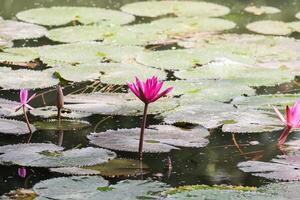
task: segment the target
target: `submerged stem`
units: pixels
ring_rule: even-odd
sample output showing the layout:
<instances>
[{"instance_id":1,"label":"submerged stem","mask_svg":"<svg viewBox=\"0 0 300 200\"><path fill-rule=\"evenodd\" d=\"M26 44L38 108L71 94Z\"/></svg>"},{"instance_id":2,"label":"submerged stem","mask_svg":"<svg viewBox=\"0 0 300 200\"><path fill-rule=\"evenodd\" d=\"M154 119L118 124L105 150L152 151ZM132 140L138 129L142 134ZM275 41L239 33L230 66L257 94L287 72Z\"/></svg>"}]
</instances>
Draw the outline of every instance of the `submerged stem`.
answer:
<instances>
[{"instance_id":1,"label":"submerged stem","mask_svg":"<svg viewBox=\"0 0 300 200\"><path fill-rule=\"evenodd\" d=\"M25 116L25 120L30 133L31 135L32 133L32 132L28 118L26 111L26 110L25 106L22 106L24 115Z\"/></svg>"},{"instance_id":2,"label":"submerged stem","mask_svg":"<svg viewBox=\"0 0 300 200\"><path fill-rule=\"evenodd\" d=\"M148 104L146 103L145 102L143 117L141 128L140 136L139 147L139 160L143 160L143 147L144 133L146 125L147 118L147 114Z\"/></svg>"}]
</instances>

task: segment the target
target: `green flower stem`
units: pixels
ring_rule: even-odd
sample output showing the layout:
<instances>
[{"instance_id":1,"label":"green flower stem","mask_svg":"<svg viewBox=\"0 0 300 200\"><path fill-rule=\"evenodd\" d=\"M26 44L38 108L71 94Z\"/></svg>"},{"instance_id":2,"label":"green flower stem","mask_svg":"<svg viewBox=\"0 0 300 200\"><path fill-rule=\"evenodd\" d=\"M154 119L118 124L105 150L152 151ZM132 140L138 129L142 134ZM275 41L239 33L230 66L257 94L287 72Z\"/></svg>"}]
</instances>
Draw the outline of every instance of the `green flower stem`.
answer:
<instances>
[{"instance_id":1,"label":"green flower stem","mask_svg":"<svg viewBox=\"0 0 300 200\"><path fill-rule=\"evenodd\" d=\"M140 136L139 147L139 160L143 160L143 148L144 132L146 127L147 115L148 104L146 103L145 102L143 117L141 128Z\"/></svg>"}]
</instances>

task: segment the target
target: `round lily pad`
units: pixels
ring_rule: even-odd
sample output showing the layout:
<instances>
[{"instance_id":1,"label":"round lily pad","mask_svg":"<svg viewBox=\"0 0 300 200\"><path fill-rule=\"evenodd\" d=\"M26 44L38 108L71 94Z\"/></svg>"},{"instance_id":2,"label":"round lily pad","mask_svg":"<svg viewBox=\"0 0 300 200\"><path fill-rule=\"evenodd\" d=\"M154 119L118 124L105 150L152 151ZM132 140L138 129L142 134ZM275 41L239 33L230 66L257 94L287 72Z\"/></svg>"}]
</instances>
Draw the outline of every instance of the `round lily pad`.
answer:
<instances>
[{"instance_id":1,"label":"round lily pad","mask_svg":"<svg viewBox=\"0 0 300 200\"><path fill-rule=\"evenodd\" d=\"M162 15L173 14L179 16L190 16L213 17L222 16L229 13L230 9L224 6L212 3L206 2L182 1L139 1L141 2L136 2L128 4L120 8L124 11L138 16L155 17Z\"/></svg>"},{"instance_id":2,"label":"round lily pad","mask_svg":"<svg viewBox=\"0 0 300 200\"><path fill-rule=\"evenodd\" d=\"M166 184L159 182L155 181L139 180L127 180L121 181L113 185L109 185L108 182L101 177L91 176L81 176L79 177L65 177L55 178L43 181L37 184L33 188L34 192L38 195L37 199L58 199L62 200L71 199L77 200L86 199L94 200L98 199L105 199L118 200L126 198L131 200L146 199L157 199L162 191L169 188Z\"/></svg>"},{"instance_id":3,"label":"round lily pad","mask_svg":"<svg viewBox=\"0 0 300 200\"><path fill-rule=\"evenodd\" d=\"M24 48L7 48L0 52L0 61L4 63L7 62L7 63L24 62L29 62L39 58L38 49L39 48L22 47Z\"/></svg>"},{"instance_id":4,"label":"round lily pad","mask_svg":"<svg viewBox=\"0 0 300 200\"><path fill-rule=\"evenodd\" d=\"M20 110L17 112L15 112L15 109L19 106L19 102L7 100L7 99L0 98L0 116L15 116L23 114L24 113Z\"/></svg>"},{"instance_id":5,"label":"round lily pad","mask_svg":"<svg viewBox=\"0 0 300 200\"><path fill-rule=\"evenodd\" d=\"M0 23L0 37L12 40L38 38L43 36L47 33L47 29L43 27L36 25L28 23L21 22L10 20L1 20Z\"/></svg>"},{"instance_id":6,"label":"round lily pad","mask_svg":"<svg viewBox=\"0 0 300 200\"><path fill-rule=\"evenodd\" d=\"M116 93L101 93L97 92L97 93L86 94L74 95L67 95L65 98L65 108L75 111L90 113L96 114L111 115L142 115L144 106L144 104L132 94ZM178 106L178 102L172 98L162 98L154 104L150 104L148 114L157 114L166 111L171 110Z\"/></svg>"},{"instance_id":7,"label":"round lily pad","mask_svg":"<svg viewBox=\"0 0 300 200\"><path fill-rule=\"evenodd\" d=\"M114 10L100 8L88 7L51 7L49 8L38 8L26 10L20 12L16 15L18 19L28 22L38 24L49 26L55 26L64 25L73 21L77 21L83 24L105 23L118 24L126 24L135 20L134 16Z\"/></svg>"},{"instance_id":8,"label":"round lily pad","mask_svg":"<svg viewBox=\"0 0 300 200\"><path fill-rule=\"evenodd\" d=\"M73 167L90 166L99 164L107 162L107 161L115 158L116 154L113 152L105 149L89 147L80 149L73 149L65 151L62 151L62 148L52 144L36 144L26 144L8 145L0 147L0 152L4 153L0 157L0 163L7 165L14 164L22 166L41 167Z\"/></svg>"},{"instance_id":9,"label":"round lily pad","mask_svg":"<svg viewBox=\"0 0 300 200\"><path fill-rule=\"evenodd\" d=\"M90 123L85 121L72 120L68 120L62 119L64 120L51 120L34 122L34 126L35 125L37 129L44 130L63 130L67 131L74 130L82 129L90 126Z\"/></svg>"},{"instance_id":10,"label":"round lily pad","mask_svg":"<svg viewBox=\"0 0 300 200\"><path fill-rule=\"evenodd\" d=\"M52 74L46 71L38 71L22 69L17 70L13 70L10 68L5 67L1 67L0 70L0 86L4 89L20 89L24 88L33 89L50 87L57 84L59 79L55 79L52 75Z\"/></svg>"},{"instance_id":11,"label":"round lily pad","mask_svg":"<svg viewBox=\"0 0 300 200\"><path fill-rule=\"evenodd\" d=\"M54 29L51 29L46 36L50 39L54 41L62 42L66 42L70 43L75 42L89 41L104 40L113 36L122 27L116 26L111 26L107 25L103 24L105 25L89 26L73 26Z\"/></svg>"},{"instance_id":12,"label":"round lily pad","mask_svg":"<svg viewBox=\"0 0 300 200\"><path fill-rule=\"evenodd\" d=\"M201 127L197 127L193 129L182 129L174 126L162 125L158 125L152 126L145 130L144 143L144 152L156 153L163 152L168 152L174 149L179 149L179 147L192 147L197 148L206 146L208 144L208 140L203 137L209 136L209 132L205 129ZM138 152L139 135L140 129L135 127L134 129L127 129L109 130L105 132L96 133L92 133L88 137L91 143L101 147L123 151L134 152Z\"/></svg>"},{"instance_id":13,"label":"round lily pad","mask_svg":"<svg viewBox=\"0 0 300 200\"><path fill-rule=\"evenodd\" d=\"M50 168L51 173L52 172L59 173L66 175L81 176L96 175L99 175L100 173L100 172L95 170L87 169L76 167L63 167L59 168Z\"/></svg>"},{"instance_id":14,"label":"round lily pad","mask_svg":"<svg viewBox=\"0 0 300 200\"><path fill-rule=\"evenodd\" d=\"M59 67L61 63L66 63L74 65L82 63L91 63L93 64L103 62L128 62L135 58L137 53L143 51L143 48L134 46L129 47L125 46L124 47L116 46L102 45L101 43L93 42L85 42L81 43L77 43L59 45L47 46L44 47L39 50L40 58L44 63L51 65L54 63L58 63Z\"/></svg>"},{"instance_id":15,"label":"round lily pad","mask_svg":"<svg viewBox=\"0 0 300 200\"><path fill-rule=\"evenodd\" d=\"M255 15L269 14L273 14L280 13L281 11L281 10L275 7L267 6L259 6L261 7L253 6L247 6L244 10L247 12L251 13Z\"/></svg>"},{"instance_id":16,"label":"round lily pad","mask_svg":"<svg viewBox=\"0 0 300 200\"><path fill-rule=\"evenodd\" d=\"M57 117L57 107L55 106L45 106L47 107L42 107L36 108L32 110L30 110L30 114L31 114L34 116L36 116L44 118L52 118ZM64 107L61 111L61 116L67 118L72 118L70 119L77 118L82 118L90 116L91 114L84 112L79 112L73 111L69 109L64 109ZM1 110L0 108L0 112L1 114ZM1 98L0 101L1 102ZM1 106L1 103L0 104Z\"/></svg>"},{"instance_id":17,"label":"round lily pad","mask_svg":"<svg viewBox=\"0 0 300 200\"><path fill-rule=\"evenodd\" d=\"M289 82L294 79L296 73L292 73L289 69L274 69L253 67L249 65L243 63L232 61L226 58L221 58L213 62L212 62L199 68L183 70L175 72L175 76L182 79L193 80L209 79L228 80L234 80L240 83L240 84L244 84L250 86L270 86L275 85L286 82ZM243 76L240 75L243 74Z\"/></svg>"},{"instance_id":18,"label":"round lily pad","mask_svg":"<svg viewBox=\"0 0 300 200\"><path fill-rule=\"evenodd\" d=\"M15 135L19 135L28 134L29 132L29 130L26 123L21 121L11 120L0 118L0 133L5 134ZM34 126L32 125L30 125L32 131L34 132L36 130Z\"/></svg>"},{"instance_id":19,"label":"round lily pad","mask_svg":"<svg viewBox=\"0 0 300 200\"><path fill-rule=\"evenodd\" d=\"M126 176L126 177L139 175L140 174L145 174L149 168L147 165L138 160L124 159L114 159L104 164L87 167L84 168L99 172L102 176L107 176L111 177L120 176Z\"/></svg>"},{"instance_id":20,"label":"round lily pad","mask_svg":"<svg viewBox=\"0 0 300 200\"><path fill-rule=\"evenodd\" d=\"M247 29L253 32L269 35L288 35L292 33L293 32L291 28L289 27L287 23L281 21L263 20L264 21L259 21L253 22L247 25Z\"/></svg>"},{"instance_id":21,"label":"round lily pad","mask_svg":"<svg viewBox=\"0 0 300 200\"><path fill-rule=\"evenodd\" d=\"M0 38L0 49L5 48L7 48L13 46L13 44L9 39L5 38Z\"/></svg>"}]
</instances>

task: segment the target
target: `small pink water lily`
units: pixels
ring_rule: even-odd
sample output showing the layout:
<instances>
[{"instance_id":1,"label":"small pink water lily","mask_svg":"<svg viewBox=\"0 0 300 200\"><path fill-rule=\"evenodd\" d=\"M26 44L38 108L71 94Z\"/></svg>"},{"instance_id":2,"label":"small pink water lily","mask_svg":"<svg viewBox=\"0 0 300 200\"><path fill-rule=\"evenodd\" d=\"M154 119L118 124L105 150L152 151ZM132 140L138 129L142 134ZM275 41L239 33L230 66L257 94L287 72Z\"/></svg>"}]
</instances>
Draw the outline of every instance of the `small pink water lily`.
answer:
<instances>
[{"instance_id":1,"label":"small pink water lily","mask_svg":"<svg viewBox=\"0 0 300 200\"><path fill-rule=\"evenodd\" d=\"M163 96L164 96L169 93L172 89L172 87L167 88L167 89L160 93L159 93L164 83L163 81L158 81L158 78L154 76L153 77L146 80L146 82L141 82L137 77L136 79L136 83L129 83L128 86L131 91L142 101L146 104L148 104L154 102Z\"/></svg>"},{"instance_id":2,"label":"small pink water lily","mask_svg":"<svg viewBox=\"0 0 300 200\"><path fill-rule=\"evenodd\" d=\"M290 108L287 104L286 109L286 114L285 112L286 117L284 119L284 117L277 108L273 106L273 108L275 112L279 118L285 125L286 127L283 132L278 139L278 144L282 145L283 144L284 144L288 136L291 129L294 128L300 128L300 100L299 100L294 103L294 105Z\"/></svg>"},{"instance_id":3,"label":"small pink water lily","mask_svg":"<svg viewBox=\"0 0 300 200\"><path fill-rule=\"evenodd\" d=\"M22 167L18 168L18 175L23 178L25 178L27 175L27 171L25 167Z\"/></svg>"},{"instance_id":4,"label":"small pink water lily","mask_svg":"<svg viewBox=\"0 0 300 200\"><path fill-rule=\"evenodd\" d=\"M36 93L34 94L29 98L28 97L28 90L26 89L21 89L20 92L20 104L16 109L16 111L20 110L22 107L26 107L30 109L34 109L28 104L36 95Z\"/></svg>"},{"instance_id":5,"label":"small pink water lily","mask_svg":"<svg viewBox=\"0 0 300 200\"><path fill-rule=\"evenodd\" d=\"M139 159L142 160L143 158L143 145L144 131L146 126L147 114L148 105L151 103L156 101L170 92L170 91L174 88L170 87L161 92L160 91L163 86L164 82L162 81L158 81L157 77L153 76L153 77L146 80L146 82L142 82L137 77L135 83L129 83L128 86L131 91L145 104L144 109L143 118L141 128L139 144L139 150L138 148L139 154Z\"/></svg>"}]
</instances>

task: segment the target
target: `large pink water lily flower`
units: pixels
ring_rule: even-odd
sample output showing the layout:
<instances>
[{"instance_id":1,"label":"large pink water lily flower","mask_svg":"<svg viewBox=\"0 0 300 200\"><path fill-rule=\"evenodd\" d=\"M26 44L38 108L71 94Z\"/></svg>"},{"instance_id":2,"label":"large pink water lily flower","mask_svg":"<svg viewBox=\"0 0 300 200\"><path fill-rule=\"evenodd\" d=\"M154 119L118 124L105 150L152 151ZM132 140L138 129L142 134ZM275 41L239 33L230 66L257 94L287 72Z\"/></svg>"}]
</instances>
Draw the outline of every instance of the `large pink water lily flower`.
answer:
<instances>
[{"instance_id":1,"label":"large pink water lily flower","mask_svg":"<svg viewBox=\"0 0 300 200\"><path fill-rule=\"evenodd\" d=\"M154 76L153 77L146 80L146 82L141 82L137 77L135 83L129 83L128 86L131 91L142 101L146 104L148 104L154 102L160 98L164 96L170 92L173 88L171 87L168 88L163 91L164 92L159 93L164 83L163 81L158 81L158 78Z\"/></svg>"},{"instance_id":2,"label":"large pink water lily flower","mask_svg":"<svg viewBox=\"0 0 300 200\"><path fill-rule=\"evenodd\" d=\"M286 114L285 112L286 117L284 119L284 117L276 107L272 107L279 118L285 125L286 127L281 135L278 139L278 143L280 144L284 144L288 136L291 129L294 128L300 128L300 100L299 100L294 103L294 105L290 108L287 104L286 109Z\"/></svg>"},{"instance_id":3,"label":"large pink water lily flower","mask_svg":"<svg viewBox=\"0 0 300 200\"><path fill-rule=\"evenodd\" d=\"M28 97L28 90L26 89L21 89L20 92L20 103L18 107L16 108L16 112L17 111L23 107L26 107L30 109L34 109L28 104L36 95L36 93L34 94L29 98Z\"/></svg>"}]
</instances>

